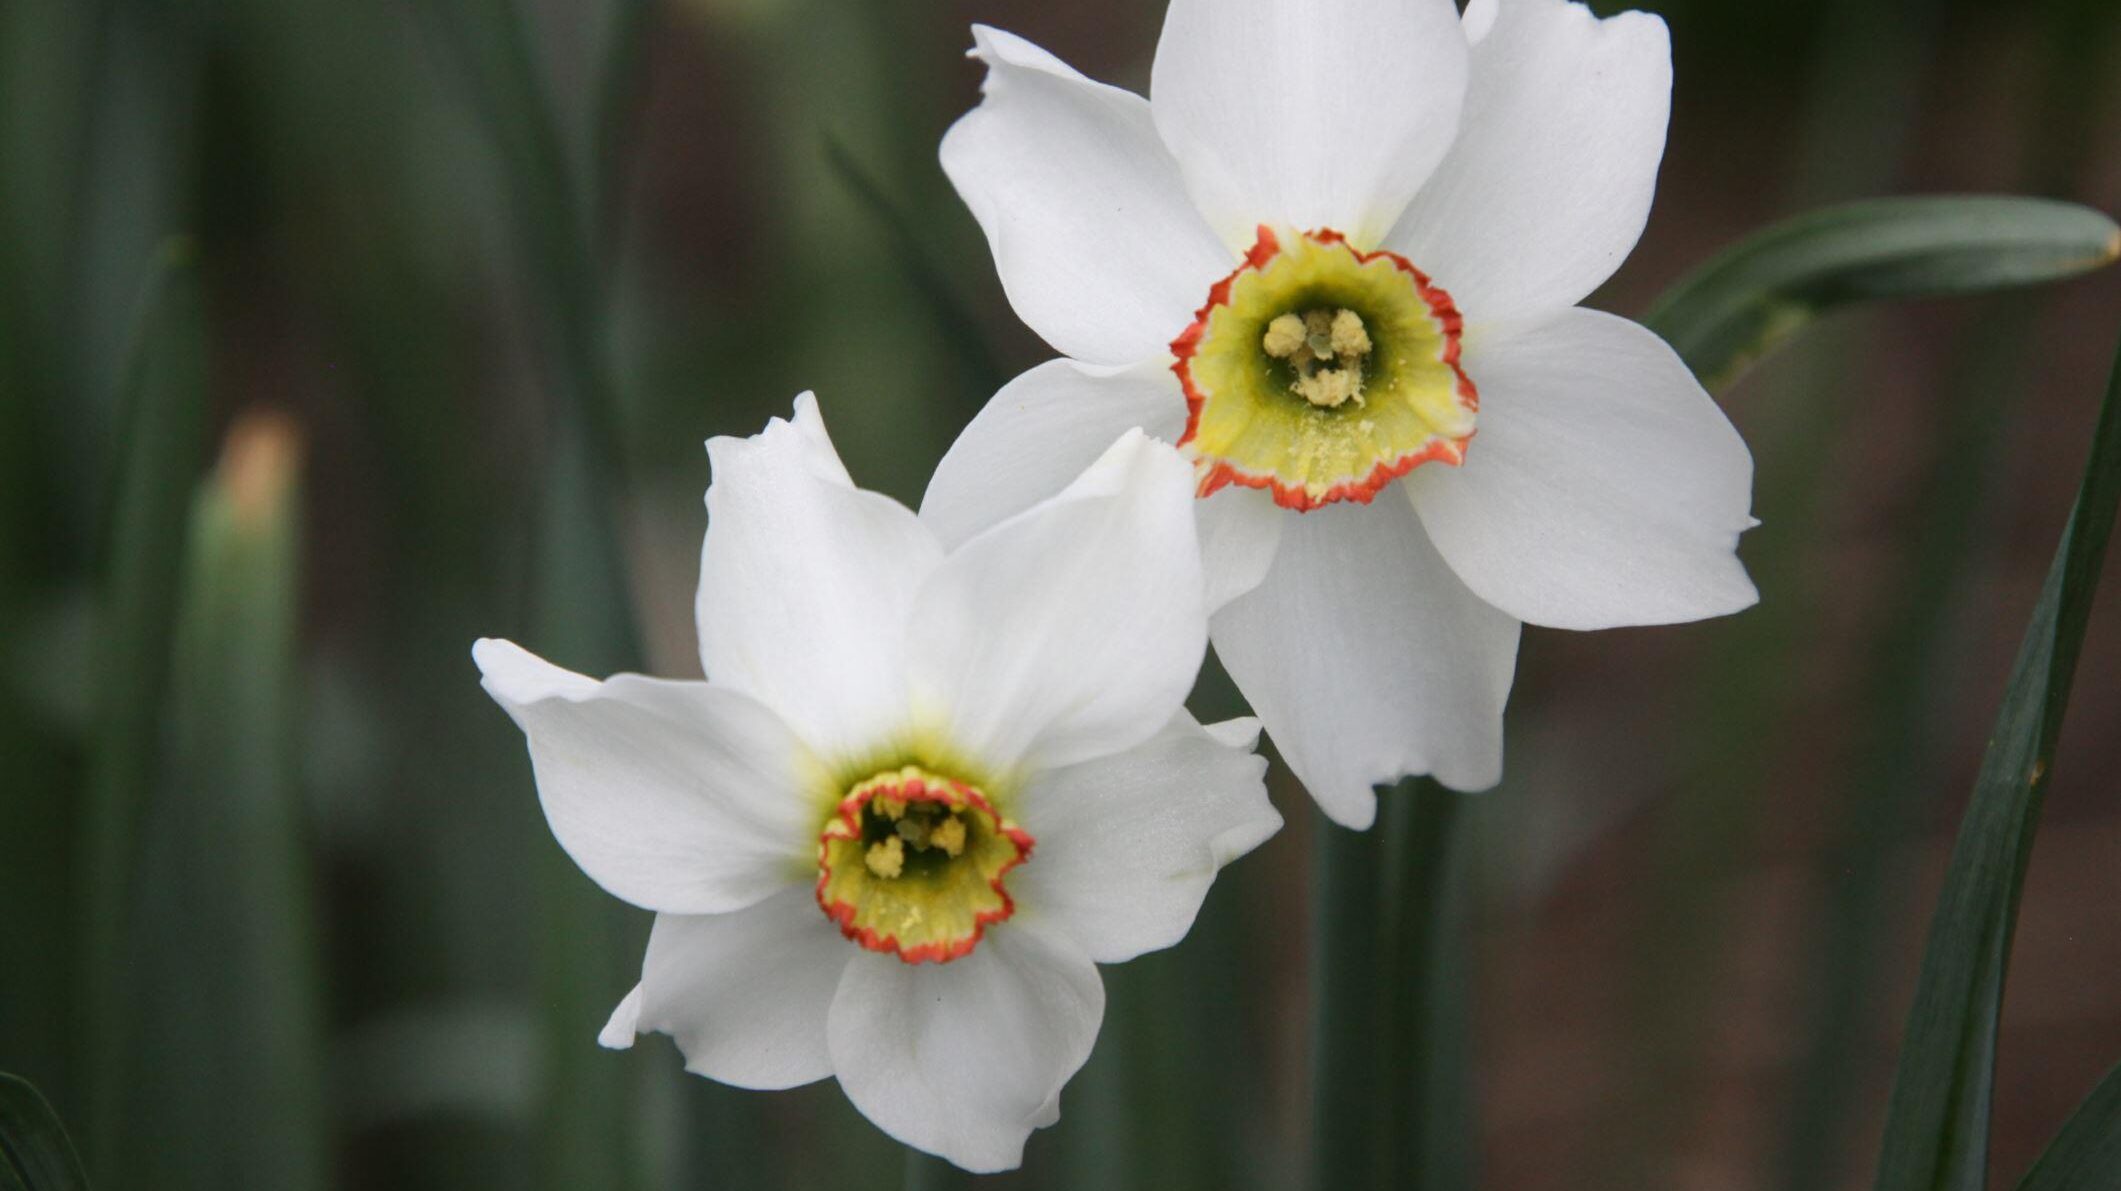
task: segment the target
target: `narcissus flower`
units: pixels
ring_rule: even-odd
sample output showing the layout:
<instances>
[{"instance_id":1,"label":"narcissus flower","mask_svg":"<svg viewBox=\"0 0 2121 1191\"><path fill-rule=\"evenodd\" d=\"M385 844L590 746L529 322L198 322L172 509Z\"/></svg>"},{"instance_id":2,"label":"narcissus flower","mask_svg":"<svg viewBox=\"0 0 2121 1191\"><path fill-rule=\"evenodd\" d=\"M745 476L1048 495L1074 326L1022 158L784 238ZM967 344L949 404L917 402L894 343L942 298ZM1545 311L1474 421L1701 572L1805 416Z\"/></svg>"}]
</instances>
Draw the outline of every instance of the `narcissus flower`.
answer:
<instances>
[{"instance_id":1,"label":"narcissus flower","mask_svg":"<svg viewBox=\"0 0 2121 1191\"><path fill-rule=\"evenodd\" d=\"M1005 289L1018 314L1066 357L1018 377L969 427L932 479L922 513L953 542L1055 490L1121 428L1142 427L1185 450L1194 464L1217 651L1298 775L1332 818L1362 828L1375 817L1374 783L1425 772L1458 789L1484 789L1501 777L1501 721L1522 622L1577 629L1685 621L1737 611L1757 598L1734 549L1749 520L1751 457L1732 427L1669 347L1640 325L1576 305L1619 266L1644 226L1663 149L1671 82L1667 33L1660 19L1635 12L1604 20L1564 0L1472 0L1461 21L1450 0L1170 0L1147 99L1089 80L1022 38L979 27L974 54L988 66L983 102L944 138L942 164L986 233Z\"/></svg>"},{"instance_id":2,"label":"narcissus flower","mask_svg":"<svg viewBox=\"0 0 2121 1191\"><path fill-rule=\"evenodd\" d=\"M527 734L541 802L555 836L584 872L615 896L657 913L640 981L601 1035L614 1048L649 1030L673 1035L691 1071L745 1088L784 1088L836 1075L853 1104L894 1137L976 1171L1015 1167L1028 1133L1057 1119L1059 1090L1090 1053L1104 999L1096 966L1173 945L1186 933L1217 870L1276 831L1251 720L1203 727L1182 709L1207 643L1188 463L1138 432L1119 438L1065 489L951 548L903 505L852 485L808 396L750 440L714 439L697 619L706 683L622 675L600 682L556 667L505 641L481 640L473 651L488 690Z\"/></svg>"}]
</instances>

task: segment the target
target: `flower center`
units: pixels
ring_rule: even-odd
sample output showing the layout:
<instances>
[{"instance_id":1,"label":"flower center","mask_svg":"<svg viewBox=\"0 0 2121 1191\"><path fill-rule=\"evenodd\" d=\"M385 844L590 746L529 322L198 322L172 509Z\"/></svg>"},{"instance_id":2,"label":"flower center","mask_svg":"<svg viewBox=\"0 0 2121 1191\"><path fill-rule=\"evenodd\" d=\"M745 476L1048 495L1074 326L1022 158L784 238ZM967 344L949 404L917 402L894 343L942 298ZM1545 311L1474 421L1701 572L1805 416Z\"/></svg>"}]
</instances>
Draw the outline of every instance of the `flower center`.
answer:
<instances>
[{"instance_id":1,"label":"flower center","mask_svg":"<svg viewBox=\"0 0 2121 1191\"><path fill-rule=\"evenodd\" d=\"M1331 409L1352 401L1363 404L1363 360L1374 348L1361 317L1354 310L1317 308L1300 313L1283 313L1268 324L1261 347L1273 359L1287 361L1296 374L1291 390L1314 406Z\"/></svg>"},{"instance_id":2,"label":"flower center","mask_svg":"<svg viewBox=\"0 0 2121 1191\"><path fill-rule=\"evenodd\" d=\"M971 953L988 925L1008 919L1015 909L1004 883L1004 875L1031 855L1033 837L999 814L979 788L910 765L879 773L850 787L820 834L817 900L846 936L868 949L897 955L907 963L946 962Z\"/></svg>"},{"instance_id":3,"label":"flower center","mask_svg":"<svg viewBox=\"0 0 2121 1191\"><path fill-rule=\"evenodd\" d=\"M1387 484L1425 462L1461 463L1475 427L1478 391L1460 366L1462 319L1448 294L1402 257L1386 252L1359 252L1332 230L1285 236L1263 226L1243 265L1214 287L1193 324L1171 345L1190 414L1181 444L1194 458L1202 497L1232 483L1269 490L1278 504L1302 512L1344 499L1366 503Z\"/></svg>"}]
</instances>

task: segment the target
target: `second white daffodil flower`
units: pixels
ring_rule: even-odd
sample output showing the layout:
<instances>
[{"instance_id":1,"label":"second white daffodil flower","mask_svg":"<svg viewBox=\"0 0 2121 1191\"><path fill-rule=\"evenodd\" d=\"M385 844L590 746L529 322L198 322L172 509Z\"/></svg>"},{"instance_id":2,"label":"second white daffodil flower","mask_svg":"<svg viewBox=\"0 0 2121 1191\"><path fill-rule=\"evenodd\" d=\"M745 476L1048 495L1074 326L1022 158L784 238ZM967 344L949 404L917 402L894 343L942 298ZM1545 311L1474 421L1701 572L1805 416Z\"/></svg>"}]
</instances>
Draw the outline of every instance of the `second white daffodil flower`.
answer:
<instances>
[{"instance_id":1,"label":"second white daffodil flower","mask_svg":"<svg viewBox=\"0 0 2121 1191\"><path fill-rule=\"evenodd\" d=\"M1263 842L1281 823L1266 797L1250 720L1204 728L1182 709L1207 643L1201 569L1192 522L1190 467L1173 449L1133 432L1113 443L1058 494L950 547L905 506L852 485L808 397L754 439L716 439L696 616L707 683L620 676L601 682L560 669L505 641L482 640L474 650L487 689L527 733L541 802L558 841L589 876L617 897L657 913L639 985L618 1008L602 1039L621 1048L645 1030L672 1034L692 1071L743 1088L785 1088L835 1075L856 1107L892 1136L978 1172L1017 1166L1028 1133L1057 1119L1060 1088L1088 1057L1104 1008L1096 966L1176 944L1186 933L1219 867Z\"/></svg>"},{"instance_id":2,"label":"second white daffodil flower","mask_svg":"<svg viewBox=\"0 0 2121 1191\"><path fill-rule=\"evenodd\" d=\"M1026 40L981 27L975 53L988 67L983 102L945 137L942 164L986 232L1005 288L1019 315L1067 357L1026 373L998 395L951 450L925 496L922 515L955 542L1053 492L1128 426L1181 445L1194 462L1217 651L1299 777L1334 819L1362 828L1375 817L1374 783L1426 772L1461 790L1489 787L1501 777L1501 721L1522 621L1574 630L1682 621L1734 612L1757 598L1734 550L1750 520L1751 455L1670 347L1636 323L1576 306L1627 256L1645 224L1665 138L1672 72L1664 23L1640 12L1604 20L1564 0L1472 0L1462 20L1449 0L1171 0L1146 99L1087 79Z\"/></svg>"}]
</instances>

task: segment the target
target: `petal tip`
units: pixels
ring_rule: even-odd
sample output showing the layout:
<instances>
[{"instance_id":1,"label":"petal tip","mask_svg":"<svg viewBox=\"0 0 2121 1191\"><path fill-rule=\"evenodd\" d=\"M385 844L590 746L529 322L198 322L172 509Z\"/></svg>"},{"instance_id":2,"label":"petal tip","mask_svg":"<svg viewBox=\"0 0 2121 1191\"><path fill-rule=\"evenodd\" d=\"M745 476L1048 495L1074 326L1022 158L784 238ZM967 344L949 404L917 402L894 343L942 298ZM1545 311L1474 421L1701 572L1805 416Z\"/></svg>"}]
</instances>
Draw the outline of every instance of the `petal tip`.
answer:
<instances>
[{"instance_id":1,"label":"petal tip","mask_svg":"<svg viewBox=\"0 0 2121 1191\"><path fill-rule=\"evenodd\" d=\"M598 1035L597 1042L604 1048L618 1050L630 1049L636 1040L643 997L642 985L637 984L622 1000Z\"/></svg>"},{"instance_id":2,"label":"petal tip","mask_svg":"<svg viewBox=\"0 0 2121 1191\"><path fill-rule=\"evenodd\" d=\"M474 661L481 671L482 684L489 693L505 704L525 705L551 698L580 698L594 691L600 685L595 680L554 665L509 640L496 638L483 638L475 642L472 651Z\"/></svg>"},{"instance_id":3,"label":"petal tip","mask_svg":"<svg viewBox=\"0 0 2121 1191\"><path fill-rule=\"evenodd\" d=\"M484 673L497 664L511 651L521 651L519 647L507 639L482 637L475 640L471 648L471 656L476 666Z\"/></svg>"},{"instance_id":4,"label":"petal tip","mask_svg":"<svg viewBox=\"0 0 2121 1191\"><path fill-rule=\"evenodd\" d=\"M1374 826L1377 815L1377 798L1373 789L1363 791L1359 798L1351 796L1322 797L1314 792L1313 797L1327 817L1340 827L1363 833Z\"/></svg>"},{"instance_id":5,"label":"petal tip","mask_svg":"<svg viewBox=\"0 0 2121 1191\"><path fill-rule=\"evenodd\" d=\"M728 481L732 475L756 464L763 469L796 467L829 482L852 487L852 482L827 431L815 392L807 390L795 397L789 417L772 416L758 432L747 436L719 435L706 440L711 476L708 497L711 509L715 484Z\"/></svg>"}]
</instances>

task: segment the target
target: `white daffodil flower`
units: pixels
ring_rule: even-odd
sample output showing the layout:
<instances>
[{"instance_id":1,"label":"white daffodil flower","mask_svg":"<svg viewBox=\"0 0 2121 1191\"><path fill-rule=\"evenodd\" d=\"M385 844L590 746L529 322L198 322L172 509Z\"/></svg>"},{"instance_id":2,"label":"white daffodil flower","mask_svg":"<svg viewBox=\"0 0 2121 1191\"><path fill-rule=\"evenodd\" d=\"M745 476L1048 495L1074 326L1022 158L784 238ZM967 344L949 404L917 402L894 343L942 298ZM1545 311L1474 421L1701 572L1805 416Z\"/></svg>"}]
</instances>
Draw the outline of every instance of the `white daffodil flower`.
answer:
<instances>
[{"instance_id":1,"label":"white daffodil flower","mask_svg":"<svg viewBox=\"0 0 2121 1191\"><path fill-rule=\"evenodd\" d=\"M1573 629L1676 622L1735 612L1757 599L1734 548L1750 524L1751 456L1731 425L1667 345L1636 323L1576 306L1628 255L1647 219L1667 125L1671 79L1667 31L1659 18L1635 12L1604 20L1564 0L1472 0L1461 22L1450 0L1170 0L1147 99L1089 80L1022 38L978 27L974 55L988 66L983 102L945 136L941 162L985 232L1017 314L1067 357L1027 372L999 393L946 456L925 497L922 515L953 543L1057 489L1121 430L1133 426L1180 445L1195 463L1215 648L1297 774L1333 819L1362 828L1375 818L1374 783L1425 772L1458 789L1486 788L1501 778L1501 722L1522 622Z\"/></svg>"},{"instance_id":2,"label":"white daffodil flower","mask_svg":"<svg viewBox=\"0 0 2121 1191\"><path fill-rule=\"evenodd\" d=\"M852 484L808 395L753 439L715 439L696 619L707 683L625 675L600 682L556 667L503 640L481 640L473 650L486 688L526 732L542 807L558 840L585 873L613 895L657 913L640 980L601 1034L606 1046L629 1047L638 1031L671 1034L691 1071L741 1088L786 1088L835 1075L854 1105L893 1137L978 1172L1017 1166L1028 1133L1058 1119L1058 1092L1088 1056L1104 1011L1097 968L1179 942L1219 868L1277 831L1250 720L1203 727L1182 708L1207 644L1188 464L1171 448L1131 431L1056 495L948 548L910 509Z\"/></svg>"}]
</instances>

